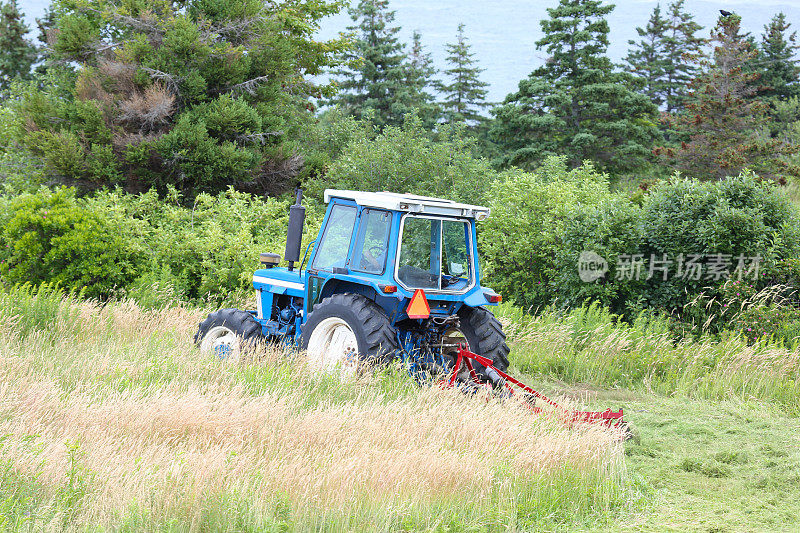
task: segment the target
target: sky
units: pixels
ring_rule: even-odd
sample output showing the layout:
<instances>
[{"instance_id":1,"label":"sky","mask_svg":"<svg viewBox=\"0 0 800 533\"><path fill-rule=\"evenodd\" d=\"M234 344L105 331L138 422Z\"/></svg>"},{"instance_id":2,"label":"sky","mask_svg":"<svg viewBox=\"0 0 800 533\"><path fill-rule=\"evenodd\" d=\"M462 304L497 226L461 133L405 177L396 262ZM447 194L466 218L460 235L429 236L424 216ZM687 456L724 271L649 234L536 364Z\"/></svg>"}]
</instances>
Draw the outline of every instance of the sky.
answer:
<instances>
[{"instance_id":1,"label":"sky","mask_svg":"<svg viewBox=\"0 0 800 533\"><path fill-rule=\"evenodd\" d=\"M489 101L501 102L507 93L515 91L517 83L543 62L544 53L535 49L535 43L541 36L539 21L547 17L546 8L557 5L557 0L532 0L528 1L492 0L390 0L390 7L396 11L396 23L402 27L400 38L409 43L413 30L421 31L423 44L431 54L437 69L445 69L446 43L454 41L457 27L462 21L465 25L465 33L471 44L479 65L485 69L481 77L490 84ZM763 31L763 27L776 12L783 11L794 28L800 30L800 0L685 0L685 8L695 16L696 21L705 27L702 34L706 35L717 19L719 8L733 11L742 16L742 28L759 37ZM636 27L645 25L657 0L619 0L609 18L611 43L609 54L614 61L621 61L628 49L628 40L637 38ZM318 37L322 39L334 37L351 23L346 12L324 20ZM49 4L47 0L18 0L21 9L32 26L35 18L41 16ZM662 0L662 5L666 5L670 0Z\"/></svg>"}]
</instances>

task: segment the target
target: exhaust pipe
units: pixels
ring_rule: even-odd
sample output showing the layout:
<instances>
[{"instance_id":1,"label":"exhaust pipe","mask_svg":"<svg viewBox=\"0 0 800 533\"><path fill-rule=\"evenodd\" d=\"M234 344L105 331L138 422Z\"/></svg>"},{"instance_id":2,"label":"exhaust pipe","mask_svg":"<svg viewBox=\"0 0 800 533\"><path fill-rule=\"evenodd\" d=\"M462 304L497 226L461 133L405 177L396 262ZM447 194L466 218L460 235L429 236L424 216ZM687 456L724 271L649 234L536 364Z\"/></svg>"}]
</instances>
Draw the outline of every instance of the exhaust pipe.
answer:
<instances>
[{"instance_id":1,"label":"exhaust pipe","mask_svg":"<svg viewBox=\"0 0 800 533\"><path fill-rule=\"evenodd\" d=\"M301 205L302 191L299 187L296 191L296 203L290 207L290 211L287 234L287 239L284 256L285 260L289 262L288 270L293 272L294 263L299 261L302 242L302 238L305 215L305 207Z\"/></svg>"}]
</instances>

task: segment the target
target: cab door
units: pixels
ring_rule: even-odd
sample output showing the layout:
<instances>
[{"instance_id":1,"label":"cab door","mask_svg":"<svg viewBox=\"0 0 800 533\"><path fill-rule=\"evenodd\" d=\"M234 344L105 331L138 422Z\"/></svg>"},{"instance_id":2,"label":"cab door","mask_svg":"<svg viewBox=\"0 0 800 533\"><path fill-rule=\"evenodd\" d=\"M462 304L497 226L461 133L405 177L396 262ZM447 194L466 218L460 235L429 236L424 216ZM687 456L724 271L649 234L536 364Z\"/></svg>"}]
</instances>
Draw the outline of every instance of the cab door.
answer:
<instances>
[{"instance_id":1,"label":"cab door","mask_svg":"<svg viewBox=\"0 0 800 533\"><path fill-rule=\"evenodd\" d=\"M353 203L344 203L332 202L326 214L320 234L319 241L315 244L306 273L306 280L305 317L310 312L319 295L324 282L337 271L346 271L351 248L358 211L357 206Z\"/></svg>"}]
</instances>

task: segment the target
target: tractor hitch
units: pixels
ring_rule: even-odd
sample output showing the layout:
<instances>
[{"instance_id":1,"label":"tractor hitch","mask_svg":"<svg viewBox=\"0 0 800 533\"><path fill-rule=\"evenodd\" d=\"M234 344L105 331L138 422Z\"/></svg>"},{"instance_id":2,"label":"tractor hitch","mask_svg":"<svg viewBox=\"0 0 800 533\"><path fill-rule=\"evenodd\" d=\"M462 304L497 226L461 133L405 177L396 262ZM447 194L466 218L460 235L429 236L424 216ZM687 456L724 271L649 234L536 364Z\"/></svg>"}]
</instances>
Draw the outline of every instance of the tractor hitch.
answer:
<instances>
[{"instance_id":1,"label":"tractor hitch","mask_svg":"<svg viewBox=\"0 0 800 533\"><path fill-rule=\"evenodd\" d=\"M495 367L492 360L469 351L461 344L457 351L456 361L451 374L445 383L446 387L467 386L467 390L477 390L479 386L490 387L481 381L475 368L473 362L477 363L485 367L485 373L491 383L491 388L495 391L507 397L521 395L533 413L539 414L544 411L539 402L549 405L561 420L571 427L584 423L595 423L624 431L624 438L628 439L632 436L627 423L623 419L623 410L613 411L609 409L600 412L582 411L577 411L561 405L550 398ZM465 367L469 374L469 380L465 381L459 377Z\"/></svg>"}]
</instances>

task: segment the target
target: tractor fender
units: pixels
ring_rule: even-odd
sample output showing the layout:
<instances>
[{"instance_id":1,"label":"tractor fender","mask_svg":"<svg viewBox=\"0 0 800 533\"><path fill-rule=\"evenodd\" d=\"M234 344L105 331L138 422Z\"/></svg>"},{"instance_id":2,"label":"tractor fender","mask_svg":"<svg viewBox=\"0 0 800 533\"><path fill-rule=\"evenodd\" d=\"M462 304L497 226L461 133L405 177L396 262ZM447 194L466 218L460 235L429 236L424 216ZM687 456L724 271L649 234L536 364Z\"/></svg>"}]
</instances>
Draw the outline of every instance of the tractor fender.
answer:
<instances>
[{"instance_id":1,"label":"tractor fender","mask_svg":"<svg viewBox=\"0 0 800 533\"><path fill-rule=\"evenodd\" d=\"M336 294L343 294L348 293L361 295L377 303L384 311L389 316L393 316L398 307L402 301L396 297L382 294L376 285L371 284L367 285L362 282L358 283L343 279L330 277L326 280L319 294L318 300L311 303L314 305L327 298Z\"/></svg>"},{"instance_id":2,"label":"tractor fender","mask_svg":"<svg viewBox=\"0 0 800 533\"><path fill-rule=\"evenodd\" d=\"M497 304L490 304L487 300L485 293L486 289L477 285L476 287L463 296L462 304L465 306L473 308L478 307L493 306Z\"/></svg>"}]
</instances>

